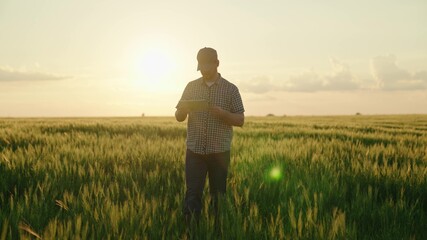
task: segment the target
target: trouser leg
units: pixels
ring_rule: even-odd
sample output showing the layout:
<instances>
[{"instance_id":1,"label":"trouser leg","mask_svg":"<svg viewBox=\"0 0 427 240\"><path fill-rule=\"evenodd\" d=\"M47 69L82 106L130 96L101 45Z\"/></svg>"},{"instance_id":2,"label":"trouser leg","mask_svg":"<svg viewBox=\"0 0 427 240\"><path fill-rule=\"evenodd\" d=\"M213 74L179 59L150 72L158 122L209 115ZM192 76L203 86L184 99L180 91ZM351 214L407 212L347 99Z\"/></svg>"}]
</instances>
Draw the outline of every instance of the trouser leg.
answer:
<instances>
[{"instance_id":1,"label":"trouser leg","mask_svg":"<svg viewBox=\"0 0 427 240\"><path fill-rule=\"evenodd\" d=\"M207 171L207 165L202 155L196 154L187 149L186 156L185 172L186 176L186 191L184 203L184 207L183 211L185 216L187 220L192 217L199 218L201 212L202 206L202 199L205 182Z\"/></svg>"},{"instance_id":2,"label":"trouser leg","mask_svg":"<svg viewBox=\"0 0 427 240\"><path fill-rule=\"evenodd\" d=\"M226 184L228 169L230 162L230 151L212 154L208 155L207 164L209 179L209 185L212 202L214 213L217 216L218 208L218 196L226 194Z\"/></svg>"}]
</instances>

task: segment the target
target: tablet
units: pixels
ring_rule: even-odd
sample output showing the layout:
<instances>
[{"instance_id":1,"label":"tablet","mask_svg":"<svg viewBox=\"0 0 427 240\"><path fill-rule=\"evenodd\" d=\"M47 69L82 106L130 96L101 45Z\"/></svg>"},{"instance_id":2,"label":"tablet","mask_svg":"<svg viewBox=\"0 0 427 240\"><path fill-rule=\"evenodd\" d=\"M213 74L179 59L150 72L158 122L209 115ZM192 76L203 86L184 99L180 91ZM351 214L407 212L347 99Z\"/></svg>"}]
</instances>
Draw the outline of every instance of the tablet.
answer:
<instances>
[{"instance_id":1,"label":"tablet","mask_svg":"<svg viewBox=\"0 0 427 240\"><path fill-rule=\"evenodd\" d=\"M209 108L209 102L206 100L181 100L178 105L180 107L186 107L192 111L207 111Z\"/></svg>"}]
</instances>

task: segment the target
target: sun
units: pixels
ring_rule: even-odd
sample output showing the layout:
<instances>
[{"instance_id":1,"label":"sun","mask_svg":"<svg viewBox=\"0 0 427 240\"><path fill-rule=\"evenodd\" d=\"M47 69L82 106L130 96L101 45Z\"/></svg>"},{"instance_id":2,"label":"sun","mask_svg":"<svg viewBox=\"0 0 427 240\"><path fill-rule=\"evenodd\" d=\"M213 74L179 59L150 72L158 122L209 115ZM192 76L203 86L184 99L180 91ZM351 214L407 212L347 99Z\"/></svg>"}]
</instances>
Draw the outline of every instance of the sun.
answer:
<instances>
[{"instance_id":1,"label":"sun","mask_svg":"<svg viewBox=\"0 0 427 240\"><path fill-rule=\"evenodd\" d=\"M162 78L171 70L172 64L170 57L163 51L159 49L152 49L148 51L143 55L140 63L141 73L151 78L156 79Z\"/></svg>"},{"instance_id":2,"label":"sun","mask_svg":"<svg viewBox=\"0 0 427 240\"><path fill-rule=\"evenodd\" d=\"M161 90L167 88L170 83L173 73L175 67L174 63L172 56L166 49L162 48L149 48L142 52L138 57L135 64L136 80L138 86L143 87L147 90Z\"/></svg>"}]
</instances>

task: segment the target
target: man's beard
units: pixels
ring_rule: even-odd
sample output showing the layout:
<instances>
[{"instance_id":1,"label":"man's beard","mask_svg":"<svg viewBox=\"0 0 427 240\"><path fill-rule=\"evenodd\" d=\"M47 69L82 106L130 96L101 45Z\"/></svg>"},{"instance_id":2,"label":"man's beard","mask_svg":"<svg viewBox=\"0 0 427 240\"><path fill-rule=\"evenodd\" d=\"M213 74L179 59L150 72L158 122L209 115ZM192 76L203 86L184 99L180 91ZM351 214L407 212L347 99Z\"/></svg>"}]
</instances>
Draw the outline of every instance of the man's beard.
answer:
<instances>
[{"instance_id":1,"label":"man's beard","mask_svg":"<svg viewBox=\"0 0 427 240\"><path fill-rule=\"evenodd\" d=\"M210 80L215 77L215 72L201 72L204 80L205 79L206 79Z\"/></svg>"}]
</instances>

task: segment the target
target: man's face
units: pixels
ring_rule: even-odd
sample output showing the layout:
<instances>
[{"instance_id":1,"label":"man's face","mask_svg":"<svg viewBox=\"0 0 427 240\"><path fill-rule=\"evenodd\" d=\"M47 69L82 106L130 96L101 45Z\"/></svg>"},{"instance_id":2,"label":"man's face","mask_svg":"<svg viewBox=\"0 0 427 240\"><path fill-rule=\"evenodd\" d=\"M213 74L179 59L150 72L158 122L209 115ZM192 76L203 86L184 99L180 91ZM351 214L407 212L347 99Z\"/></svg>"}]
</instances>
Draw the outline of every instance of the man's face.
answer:
<instances>
[{"instance_id":1,"label":"man's face","mask_svg":"<svg viewBox=\"0 0 427 240\"><path fill-rule=\"evenodd\" d=\"M199 69L204 79L211 79L215 77L217 72L217 67L218 69L219 62L211 62L207 63L199 63Z\"/></svg>"}]
</instances>

